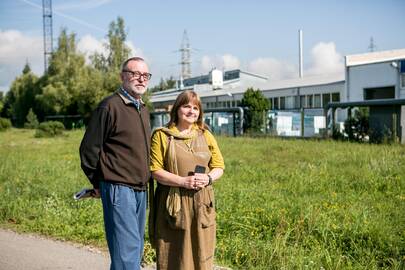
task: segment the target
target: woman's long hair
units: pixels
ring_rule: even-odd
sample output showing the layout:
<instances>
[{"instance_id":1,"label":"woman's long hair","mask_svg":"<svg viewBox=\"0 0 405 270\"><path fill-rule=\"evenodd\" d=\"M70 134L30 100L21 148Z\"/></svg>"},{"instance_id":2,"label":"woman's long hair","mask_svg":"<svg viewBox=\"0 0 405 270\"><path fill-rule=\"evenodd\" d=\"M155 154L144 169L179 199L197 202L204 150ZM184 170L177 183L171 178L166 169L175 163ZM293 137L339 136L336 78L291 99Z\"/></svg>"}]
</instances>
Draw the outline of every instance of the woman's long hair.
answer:
<instances>
[{"instance_id":1,"label":"woman's long hair","mask_svg":"<svg viewBox=\"0 0 405 270\"><path fill-rule=\"evenodd\" d=\"M171 126L178 124L178 111L182 105L187 104L190 102L197 106L199 109L199 114L198 118L196 122L197 125L200 129L205 130L206 128L205 124L203 120L203 113L201 101L198 95L195 91L190 90L186 90L184 91L178 95L172 108L170 114L170 120L168 124L169 129Z\"/></svg>"}]
</instances>

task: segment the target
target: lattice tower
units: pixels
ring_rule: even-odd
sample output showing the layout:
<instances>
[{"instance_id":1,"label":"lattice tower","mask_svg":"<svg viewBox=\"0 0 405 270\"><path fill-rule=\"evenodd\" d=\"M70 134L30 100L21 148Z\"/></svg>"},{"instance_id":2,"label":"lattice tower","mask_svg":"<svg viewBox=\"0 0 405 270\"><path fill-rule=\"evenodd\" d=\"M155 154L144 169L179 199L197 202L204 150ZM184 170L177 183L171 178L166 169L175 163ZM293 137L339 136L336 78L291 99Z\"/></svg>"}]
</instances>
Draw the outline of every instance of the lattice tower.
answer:
<instances>
[{"instance_id":1,"label":"lattice tower","mask_svg":"<svg viewBox=\"0 0 405 270\"><path fill-rule=\"evenodd\" d=\"M180 61L181 67L181 74L183 79L186 79L191 77L191 50L187 32L188 31L184 30L182 42L180 50L181 54L181 63Z\"/></svg>"},{"instance_id":2,"label":"lattice tower","mask_svg":"<svg viewBox=\"0 0 405 270\"><path fill-rule=\"evenodd\" d=\"M47 72L49 61L53 51L53 44L52 11L52 0L44 0L42 1L43 9L43 29L44 51L44 68L45 72Z\"/></svg>"},{"instance_id":3,"label":"lattice tower","mask_svg":"<svg viewBox=\"0 0 405 270\"><path fill-rule=\"evenodd\" d=\"M368 47L368 49L371 51L369 52L374 52L376 50L376 46L374 40L374 39L372 36L370 39L370 43Z\"/></svg>"}]
</instances>

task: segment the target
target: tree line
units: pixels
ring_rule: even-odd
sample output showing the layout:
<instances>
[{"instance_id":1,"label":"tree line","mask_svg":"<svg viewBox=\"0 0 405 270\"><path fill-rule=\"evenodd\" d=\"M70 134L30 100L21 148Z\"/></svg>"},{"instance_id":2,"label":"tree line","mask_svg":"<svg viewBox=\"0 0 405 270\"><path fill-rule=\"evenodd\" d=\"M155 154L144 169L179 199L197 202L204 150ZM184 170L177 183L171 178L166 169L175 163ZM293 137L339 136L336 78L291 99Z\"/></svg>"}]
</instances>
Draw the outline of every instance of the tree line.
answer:
<instances>
[{"instance_id":1,"label":"tree line","mask_svg":"<svg viewBox=\"0 0 405 270\"><path fill-rule=\"evenodd\" d=\"M66 28L62 29L58 38L57 47L50 58L48 70L45 74L39 77L32 72L28 62L24 67L21 75L13 81L9 90L5 95L0 91L0 117L11 119L14 126L21 127L26 123L29 112L35 114L40 122L44 121L46 116L57 115L80 115L84 118L88 118L93 110L102 99L115 91L120 84L119 74L122 62L130 56L130 49L125 43L127 35L123 18L118 17L116 21L112 21L109 26L106 43L104 44L107 54L95 53L89 57L89 63L86 63L85 55L77 51L76 33L68 33Z\"/></svg>"},{"instance_id":2,"label":"tree line","mask_svg":"<svg viewBox=\"0 0 405 270\"><path fill-rule=\"evenodd\" d=\"M22 74L13 81L9 90L5 95L0 91L0 118L10 119L13 125L17 127L31 127L39 122L45 121L47 116L79 116L82 120L88 119L91 113L102 99L117 90L120 84L119 76L121 65L130 55L130 49L125 43L127 35L123 18L118 17L116 21L112 21L109 26L106 43L104 44L107 54L95 53L90 56L87 64L84 54L78 52L77 47L76 35L68 32L66 28L61 30L56 49L50 57L48 70L40 77L33 73L28 63L23 67ZM269 107L268 102L259 90L247 89L241 105L250 109L247 113L246 129L258 131L263 128L264 120L264 111ZM161 79L159 84L149 89L149 93L175 88L177 81L172 77ZM143 98L151 110L148 93Z\"/></svg>"}]
</instances>

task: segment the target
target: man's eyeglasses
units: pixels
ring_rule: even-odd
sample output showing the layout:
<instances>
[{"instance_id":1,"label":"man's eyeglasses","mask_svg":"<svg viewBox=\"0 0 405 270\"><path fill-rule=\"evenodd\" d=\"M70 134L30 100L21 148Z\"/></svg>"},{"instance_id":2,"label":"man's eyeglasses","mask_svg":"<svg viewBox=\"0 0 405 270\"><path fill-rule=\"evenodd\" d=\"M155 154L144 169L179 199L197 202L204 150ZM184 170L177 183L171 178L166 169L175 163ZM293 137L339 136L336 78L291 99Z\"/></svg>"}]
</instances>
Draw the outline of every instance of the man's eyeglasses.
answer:
<instances>
[{"instance_id":1,"label":"man's eyeglasses","mask_svg":"<svg viewBox=\"0 0 405 270\"><path fill-rule=\"evenodd\" d=\"M137 71L123 70L122 71L122 72L126 72L130 74L131 79L135 79L137 80L141 78L141 76L143 80L147 81L151 79L152 74L148 73L141 73Z\"/></svg>"}]
</instances>

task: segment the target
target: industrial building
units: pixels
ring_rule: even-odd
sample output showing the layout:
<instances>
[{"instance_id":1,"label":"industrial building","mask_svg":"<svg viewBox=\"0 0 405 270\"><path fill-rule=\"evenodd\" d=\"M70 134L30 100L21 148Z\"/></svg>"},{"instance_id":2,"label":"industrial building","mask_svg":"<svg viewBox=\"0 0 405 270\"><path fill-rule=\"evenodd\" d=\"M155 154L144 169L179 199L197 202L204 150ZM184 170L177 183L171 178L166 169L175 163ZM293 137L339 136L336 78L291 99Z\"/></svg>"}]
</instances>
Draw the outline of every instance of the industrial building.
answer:
<instances>
[{"instance_id":1,"label":"industrial building","mask_svg":"<svg viewBox=\"0 0 405 270\"><path fill-rule=\"evenodd\" d=\"M292 136L303 135L312 136L320 133L326 126L325 109L329 108L327 104L334 104L334 110L333 119L335 123L343 123L348 114L347 104L351 102L364 102L372 100L395 100L399 107L394 110L399 111L397 119L399 124L398 129L403 140L405 136L403 129L405 118L404 107L400 101L405 99L405 49L375 52L356 55L349 55L345 57L345 66L341 74L327 74L319 76L311 76L287 80L274 81L261 75L240 70L222 71L215 69L206 75L190 78L179 83L179 88L154 93L151 98L155 110L169 110L179 92L188 89L196 91L200 96L205 109L231 108L239 106L244 93L249 87L260 89L271 104L271 111L269 117L274 119L278 116L276 131L278 135ZM308 112L308 117L312 116L312 120L308 120L307 134L294 118L301 117L299 112L303 110Z\"/></svg>"}]
</instances>

